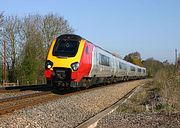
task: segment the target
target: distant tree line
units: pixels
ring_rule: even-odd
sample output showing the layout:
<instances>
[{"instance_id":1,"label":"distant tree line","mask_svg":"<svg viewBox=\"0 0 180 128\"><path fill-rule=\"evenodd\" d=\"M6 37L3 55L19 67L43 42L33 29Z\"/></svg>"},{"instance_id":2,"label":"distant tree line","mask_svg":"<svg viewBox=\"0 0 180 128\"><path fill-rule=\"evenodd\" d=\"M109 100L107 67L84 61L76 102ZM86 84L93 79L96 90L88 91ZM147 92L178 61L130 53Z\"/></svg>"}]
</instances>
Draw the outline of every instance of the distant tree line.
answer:
<instances>
[{"instance_id":1,"label":"distant tree line","mask_svg":"<svg viewBox=\"0 0 180 128\"><path fill-rule=\"evenodd\" d=\"M7 60L7 76L8 82L16 82L16 80L19 80L20 84L27 84L40 83L44 82L44 78L43 74L44 70L44 63L47 53L47 51L53 39L54 38L62 34L73 33L74 29L70 26L67 20L60 16L54 14L40 15L38 14L34 15L30 15L22 17L14 16L4 16L4 12L1 12L0 15L0 69L0 81L4 80L3 79L3 55L4 57L3 50L3 43L6 42Z\"/></svg>"},{"instance_id":2,"label":"distant tree line","mask_svg":"<svg viewBox=\"0 0 180 128\"><path fill-rule=\"evenodd\" d=\"M147 76L150 77L154 77L157 72L161 69L168 65L171 65L167 60L163 62L161 62L157 60L156 60L153 58L149 58L145 60L143 60L142 61L141 56L139 52L133 52L129 54L124 57L124 61L125 60L134 64L145 67L147 70Z\"/></svg>"},{"instance_id":3,"label":"distant tree line","mask_svg":"<svg viewBox=\"0 0 180 128\"><path fill-rule=\"evenodd\" d=\"M132 53L131 53L125 56L124 59L125 60L131 63L135 64L139 66L143 66L140 53L138 52L134 52Z\"/></svg>"}]
</instances>

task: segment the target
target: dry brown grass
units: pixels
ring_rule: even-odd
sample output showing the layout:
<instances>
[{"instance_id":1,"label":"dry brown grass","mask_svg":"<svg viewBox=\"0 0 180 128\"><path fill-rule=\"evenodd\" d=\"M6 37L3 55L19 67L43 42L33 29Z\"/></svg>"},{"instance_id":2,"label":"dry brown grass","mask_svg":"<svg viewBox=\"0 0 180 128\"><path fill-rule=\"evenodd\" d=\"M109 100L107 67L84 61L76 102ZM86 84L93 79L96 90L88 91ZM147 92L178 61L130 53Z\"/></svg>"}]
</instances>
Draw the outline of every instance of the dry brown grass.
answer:
<instances>
[{"instance_id":1,"label":"dry brown grass","mask_svg":"<svg viewBox=\"0 0 180 128\"><path fill-rule=\"evenodd\" d=\"M136 94L128 100L117 109L118 112L129 113L141 113L146 111L146 107L145 107L144 103L148 94L147 95L147 91L149 88L150 83L148 83L142 87L137 93L138 94Z\"/></svg>"},{"instance_id":2,"label":"dry brown grass","mask_svg":"<svg viewBox=\"0 0 180 128\"><path fill-rule=\"evenodd\" d=\"M162 112L169 113L180 112L180 70L175 69L172 67L168 66L158 71L154 78L153 82L148 83L142 87L140 91L121 106L119 107L117 111L119 112L132 113L153 112Z\"/></svg>"},{"instance_id":3,"label":"dry brown grass","mask_svg":"<svg viewBox=\"0 0 180 128\"><path fill-rule=\"evenodd\" d=\"M154 83L156 86L156 87L160 89L160 95L162 98L162 104L165 104L169 106L169 107L167 107L166 111L171 113L172 109L168 109L170 108L175 108L172 110L175 110L180 112L180 71L177 69L172 68L174 67L167 67L159 71L156 75L154 79Z\"/></svg>"}]
</instances>

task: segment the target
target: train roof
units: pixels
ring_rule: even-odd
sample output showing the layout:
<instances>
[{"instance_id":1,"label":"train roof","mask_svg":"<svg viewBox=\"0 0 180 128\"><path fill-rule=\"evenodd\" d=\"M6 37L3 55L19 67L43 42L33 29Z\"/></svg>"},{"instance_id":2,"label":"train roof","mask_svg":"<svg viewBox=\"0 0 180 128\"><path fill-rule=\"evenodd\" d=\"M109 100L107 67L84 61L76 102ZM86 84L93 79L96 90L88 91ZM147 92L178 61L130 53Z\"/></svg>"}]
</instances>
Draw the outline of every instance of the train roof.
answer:
<instances>
[{"instance_id":1,"label":"train roof","mask_svg":"<svg viewBox=\"0 0 180 128\"><path fill-rule=\"evenodd\" d=\"M103 50L104 51L105 51L114 56L116 56L114 54L98 46L94 44L88 40L78 35L74 34L64 34L62 35L61 35L57 38L70 39L75 39L79 40L83 39L94 45L94 46L99 48ZM120 57L119 56L119 58L120 58Z\"/></svg>"},{"instance_id":2,"label":"train roof","mask_svg":"<svg viewBox=\"0 0 180 128\"><path fill-rule=\"evenodd\" d=\"M101 47L94 44L88 40L78 35L74 34L63 34L58 37L56 38L70 39L75 40L79 40L83 39L94 45L96 47L97 47L106 52L119 59L125 63L136 67L142 68L146 69L143 67L141 67L139 66L126 61L121 58L106 50L102 48Z\"/></svg>"}]
</instances>

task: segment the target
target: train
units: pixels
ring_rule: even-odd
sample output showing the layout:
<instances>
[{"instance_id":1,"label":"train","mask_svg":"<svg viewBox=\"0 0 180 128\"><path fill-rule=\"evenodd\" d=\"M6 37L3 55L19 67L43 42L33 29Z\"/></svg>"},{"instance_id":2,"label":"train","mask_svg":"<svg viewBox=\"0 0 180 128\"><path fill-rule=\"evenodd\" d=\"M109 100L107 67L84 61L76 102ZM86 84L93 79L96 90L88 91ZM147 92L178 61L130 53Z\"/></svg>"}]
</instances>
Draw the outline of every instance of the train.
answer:
<instances>
[{"instance_id":1,"label":"train","mask_svg":"<svg viewBox=\"0 0 180 128\"><path fill-rule=\"evenodd\" d=\"M122 59L116 55L96 45L82 37L78 35L72 34L63 34L53 40L50 46L45 63L45 69L44 74L46 78L48 85L58 88L87 88L93 85L106 84L115 83L120 81L124 81L137 79L141 79L146 77L146 68L135 65L126 61Z\"/></svg>"}]
</instances>

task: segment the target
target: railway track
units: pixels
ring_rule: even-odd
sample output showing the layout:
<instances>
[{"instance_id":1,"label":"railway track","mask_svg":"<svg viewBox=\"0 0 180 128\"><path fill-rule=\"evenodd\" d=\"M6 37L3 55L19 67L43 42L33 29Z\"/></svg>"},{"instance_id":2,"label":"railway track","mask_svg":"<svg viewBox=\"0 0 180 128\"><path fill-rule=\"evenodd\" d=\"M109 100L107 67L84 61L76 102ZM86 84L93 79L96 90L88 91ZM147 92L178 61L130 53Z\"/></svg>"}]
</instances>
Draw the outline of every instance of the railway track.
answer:
<instances>
[{"instance_id":1,"label":"railway track","mask_svg":"<svg viewBox=\"0 0 180 128\"><path fill-rule=\"evenodd\" d=\"M42 85L29 85L19 86L5 87L0 87L0 93L18 93L24 91L46 91L52 89L50 87L45 84L40 84Z\"/></svg>"},{"instance_id":2,"label":"railway track","mask_svg":"<svg viewBox=\"0 0 180 128\"><path fill-rule=\"evenodd\" d=\"M54 95L58 95L58 100L55 100L48 102L48 100L37 105L28 107L24 109L16 111L11 114L1 115L0 118L1 118L0 123L2 127L27 127L25 126L32 127L76 127L94 117L99 113L105 110L111 106L129 92L130 90L139 85L147 84L149 80L138 80L140 81L127 82L123 82L123 83L105 86L90 89L76 92L71 91L65 92L63 90L58 92L54 92ZM94 121L97 122L97 119ZM98 124L99 126L99 121Z\"/></svg>"},{"instance_id":3,"label":"railway track","mask_svg":"<svg viewBox=\"0 0 180 128\"><path fill-rule=\"evenodd\" d=\"M107 115L111 113L116 110L119 106L125 102L133 95L135 94L140 87L141 86L136 86L138 87L135 87L131 90L129 92L116 102L107 108L98 113L94 116L90 118L87 120L86 120L77 126L75 127L78 128L95 128L97 125L98 121Z\"/></svg>"},{"instance_id":4,"label":"railway track","mask_svg":"<svg viewBox=\"0 0 180 128\"><path fill-rule=\"evenodd\" d=\"M53 93L51 92L41 92L37 93L29 94L13 97L2 99L0 101L0 115L6 114L14 111L20 109L24 108L28 106L32 106L46 101L52 99L50 95Z\"/></svg>"},{"instance_id":5,"label":"railway track","mask_svg":"<svg viewBox=\"0 0 180 128\"><path fill-rule=\"evenodd\" d=\"M116 84L112 84L110 85L94 87L88 88L90 89L80 90L75 89L69 90L62 90L56 91L50 90L52 91L44 91L36 93L31 94L27 94L14 97L7 98L3 99L0 99L0 115L1 115L13 112L13 111L25 108L26 107L37 105L42 103L46 103L50 101L59 99L67 97L74 95L91 91L104 88L110 86L116 86Z\"/></svg>"},{"instance_id":6,"label":"railway track","mask_svg":"<svg viewBox=\"0 0 180 128\"><path fill-rule=\"evenodd\" d=\"M40 93L35 93L22 95L18 96L12 97L1 99L0 100L0 104L7 102L5 103L10 102L11 102L24 99L31 98L44 95L50 94L52 92L38 92Z\"/></svg>"},{"instance_id":7,"label":"railway track","mask_svg":"<svg viewBox=\"0 0 180 128\"><path fill-rule=\"evenodd\" d=\"M40 92L31 94L27 94L13 97L8 98L0 99L0 115L2 115L13 112L13 111L25 108L26 107L37 105L42 103L46 103L46 102L58 99L63 98L74 95L91 91L98 89L100 89L109 86L113 86L117 84L113 84L111 85L104 86L92 87L91 88L84 90L78 90L76 89L68 90L48 91ZM21 89L10 90L10 92L14 91L16 92L20 92ZM7 92L9 91L8 89ZM25 90L27 90L26 88Z\"/></svg>"}]
</instances>

